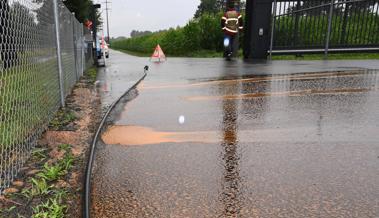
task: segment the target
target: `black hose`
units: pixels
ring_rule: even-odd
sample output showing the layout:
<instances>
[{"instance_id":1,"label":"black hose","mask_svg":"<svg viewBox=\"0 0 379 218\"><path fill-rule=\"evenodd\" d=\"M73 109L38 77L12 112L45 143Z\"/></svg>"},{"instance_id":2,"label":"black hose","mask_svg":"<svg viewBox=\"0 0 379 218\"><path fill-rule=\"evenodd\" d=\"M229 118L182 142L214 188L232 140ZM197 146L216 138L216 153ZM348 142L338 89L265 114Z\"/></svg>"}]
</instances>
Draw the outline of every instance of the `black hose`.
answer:
<instances>
[{"instance_id":1,"label":"black hose","mask_svg":"<svg viewBox=\"0 0 379 218\"><path fill-rule=\"evenodd\" d=\"M95 135L93 139L92 144L90 148L90 152L89 157L87 163L85 178L84 183L84 190L83 205L84 203L83 210L83 217L86 218L90 218L90 205L91 197L90 199L91 192L90 194L91 188L91 177L94 158L96 143L97 145L98 138L107 118L108 118L109 114L120 101L126 95L143 81L147 74L148 68L148 66L145 66L144 70L144 74L142 78L139 80L130 88L122 95L115 101L112 103L103 117Z\"/></svg>"}]
</instances>

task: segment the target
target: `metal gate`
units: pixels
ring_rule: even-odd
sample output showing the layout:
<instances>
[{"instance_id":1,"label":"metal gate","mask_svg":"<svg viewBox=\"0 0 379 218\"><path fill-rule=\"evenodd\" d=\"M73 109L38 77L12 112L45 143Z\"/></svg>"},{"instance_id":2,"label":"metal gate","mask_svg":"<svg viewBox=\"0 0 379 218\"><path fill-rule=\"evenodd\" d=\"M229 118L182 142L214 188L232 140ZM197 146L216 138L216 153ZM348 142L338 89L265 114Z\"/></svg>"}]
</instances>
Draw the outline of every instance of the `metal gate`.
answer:
<instances>
[{"instance_id":1,"label":"metal gate","mask_svg":"<svg viewBox=\"0 0 379 218\"><path fill-rule=\"evenodd\" d=\"M379 52L379 0L319 0L297 1L274 0L272 6L272 23L271 28L270 57L272 54L311 53L325 53L326 56L330 52Z\"/></svg>"}]
</instances>

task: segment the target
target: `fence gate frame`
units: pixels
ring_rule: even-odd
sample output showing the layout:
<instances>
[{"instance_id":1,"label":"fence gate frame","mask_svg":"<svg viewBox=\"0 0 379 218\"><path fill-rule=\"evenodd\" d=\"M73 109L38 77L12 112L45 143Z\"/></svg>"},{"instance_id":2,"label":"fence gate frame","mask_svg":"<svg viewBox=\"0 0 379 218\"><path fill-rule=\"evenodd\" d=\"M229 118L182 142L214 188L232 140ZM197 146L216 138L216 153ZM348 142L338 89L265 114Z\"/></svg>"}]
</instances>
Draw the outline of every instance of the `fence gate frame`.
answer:
<instances>
[{"instance_id":1,"label":"fence gate frame","mask_svg":"<svg viewBox=\"0 0 379 218\"><path fill-rule=\"evenodd\" d=\"M346 6L349 4L356 14L357 10L353 4L368 4L373 3L372 9L374 14L376 13L379 17L379 0L327 0L323 1L301 0L247 0L246 5L245 39L244 50L244 59L264 59L271 58L273 54L309 54L324 53L326 59L329 53L357 52L379 52L379 39L374 39L374 43L350 43L339 45L333 44L332 40L335 34L344 35L353 39L352 31L342 32L344 29L339 26L336 32L333 32L333 25L340 15L336 15L334 11L337 7L344 8L342 11L346 10ZM276 21L280 22L279 18L286 16L294 18L294 13L296 15L294 20L291 20L291 27L296 26L294 31L298 31L299 22L303 22L297 14L301 14L307 11L313 12L318 10L320 11L319 19L323 19L322 23L324 31L320 33L322 37L322 44L313 45L297 46L295 43L302 39L297 33L290 33L295 38L289 39L293 45L277 46L276 37L275 33L278 27ZM353 19L358 22L371 12L364 8L362 13L360 10L358 14L351 15ZM293 7L292 11L288 11L281 6L288 2ZM306 2L313 2L314 4L307 8L300 8ZM370 25L374 25L374 27L379 24L375 23L378 18L374 17ZM360 30L367 28L367 21ZM319 23L312 26L318 28ZM350 12L343 13L345 17ZM325 12L321 12L322 8ZM305 19L309 19L307 15ZM317 5L318 1L321 4Z\"/></svg>"}]
</instances>

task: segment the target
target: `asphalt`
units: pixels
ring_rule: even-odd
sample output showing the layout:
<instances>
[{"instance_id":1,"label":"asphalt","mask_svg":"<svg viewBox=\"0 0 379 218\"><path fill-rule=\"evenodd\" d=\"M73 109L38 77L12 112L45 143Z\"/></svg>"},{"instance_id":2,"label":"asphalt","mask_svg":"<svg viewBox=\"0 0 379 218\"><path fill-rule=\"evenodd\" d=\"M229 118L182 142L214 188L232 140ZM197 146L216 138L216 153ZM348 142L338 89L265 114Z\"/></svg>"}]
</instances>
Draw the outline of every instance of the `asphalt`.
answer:
<instances>
[{"instance_id":1,"label":"asphalt","mask_svg":"<svg viewBox=\"0 0 379 218\"><path fill-rule=\"evenodd\" d=\"M144 65L149 64L150 70L144 82L129 94L113 113L98 145L93 176L92 213L94 217L359 217L379 217L379 70L379 61L280 61L260 63L246 63L242 61L227 62L222 59L201 59L169 58L166 63L152 64L145 58L137 58L111 50L111 57L101 77L104 105L108 104L142 75Z\"/></svg>"}]
</instances>

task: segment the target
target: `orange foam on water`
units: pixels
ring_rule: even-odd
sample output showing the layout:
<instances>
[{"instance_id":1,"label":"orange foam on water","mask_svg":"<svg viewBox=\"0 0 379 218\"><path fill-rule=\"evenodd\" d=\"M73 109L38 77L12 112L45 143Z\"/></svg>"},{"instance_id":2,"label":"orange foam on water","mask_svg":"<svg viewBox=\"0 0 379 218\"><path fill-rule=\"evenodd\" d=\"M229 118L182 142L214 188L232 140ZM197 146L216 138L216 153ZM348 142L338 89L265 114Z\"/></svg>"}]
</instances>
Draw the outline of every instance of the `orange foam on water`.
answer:
<instances>
[{"instance_id":1,"label":"orange foam on water","mask_svg":"<svg viewBox=\"0 0 379 218\"><path fill-rule=\"evenodd\" d=\"M149 144L172 143L195 142L209 143L213 143L218 141L216 132L206 132L208 131L200 132L164 132L156 131L150 128L143 127L137 126L111 126L102 136L102 140L107 144L130 145L145 145Z\"/></svg>"}]
</instances>

